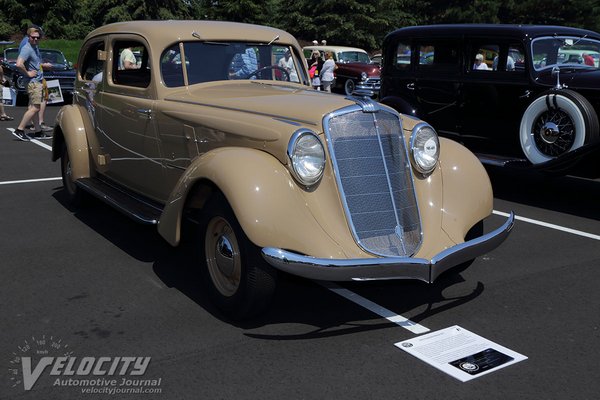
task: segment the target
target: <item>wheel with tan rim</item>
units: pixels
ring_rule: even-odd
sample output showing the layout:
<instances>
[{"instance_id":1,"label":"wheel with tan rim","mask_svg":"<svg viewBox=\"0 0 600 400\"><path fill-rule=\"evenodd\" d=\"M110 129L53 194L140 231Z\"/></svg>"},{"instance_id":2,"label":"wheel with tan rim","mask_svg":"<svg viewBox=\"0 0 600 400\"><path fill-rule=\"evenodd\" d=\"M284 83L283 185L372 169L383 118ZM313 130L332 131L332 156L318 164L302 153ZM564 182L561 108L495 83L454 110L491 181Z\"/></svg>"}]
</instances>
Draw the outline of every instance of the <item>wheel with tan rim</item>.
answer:
<instances>
[{"instance_id":1,"label":"wheel with tan rim","mask_svg":"<svg viewBox=\"0 0 600 400\"><path fill-rule=\"evenodd\" d=\"M247 237L241 228L231 208L222 194L218 193L210 198L201 212L197 245L199 253L199 260L200 266L209 295L214 303L224 314L233 319L245 319L253 317L265 309L275 289L277 276L277 272L263 260L259 250Z\"/></svg>"},{"instance_id":2,"label":"wheel with tan rim","mask_svg":"<svg viewBox=\"0 0 600 400\"><path fill-rule=\"evenodd\" d=\"M72 205L79 205L82 203L84 195L83 191L77 186L74 179L73 180L71 162L66 145L63 144L62 148L61 157L61 171L63 186L67 195L68 202Z\"/></svg>"}]
</instances>

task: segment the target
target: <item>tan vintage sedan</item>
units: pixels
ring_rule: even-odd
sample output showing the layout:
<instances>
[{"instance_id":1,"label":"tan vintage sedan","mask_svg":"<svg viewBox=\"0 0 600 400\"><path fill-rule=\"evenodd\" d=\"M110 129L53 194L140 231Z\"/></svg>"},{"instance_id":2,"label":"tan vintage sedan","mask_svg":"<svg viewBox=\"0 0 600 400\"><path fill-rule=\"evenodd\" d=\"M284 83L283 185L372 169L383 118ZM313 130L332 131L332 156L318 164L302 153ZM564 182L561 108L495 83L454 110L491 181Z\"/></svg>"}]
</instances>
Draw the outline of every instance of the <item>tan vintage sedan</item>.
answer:
<instances>
[{"instance_id":1,"label":"tan vintage sedan","mask_svg":"<svg viewBox=\"0 0 600 400\"><path fill-rule=\"evenodd\" d=\"M444 271L469 264L474 258L495 248L507 237L513 226L513 214L500 226L482 231L483 220L492 213L492 191L488 176L474 155L457 143L440 138L429 124L406 116L364 97L345 97L312 90L306 64L296 38L283 31L265 26L211 21L138 21L106 25L88 34L81 49L74 104L61 108L53 140L53 160L61 160L64 187L72 203L80 203L90 193L141 223L156 224L159 234L173 246L179 245L187 222L197 231L189 240L195 243L197 265L202 271L210 297L226 316L239 319L251 317L265 308L274 290L279 271L317 280L341 281L383 279L415 279L431 283Z\"/></svg>"}]
</instances>

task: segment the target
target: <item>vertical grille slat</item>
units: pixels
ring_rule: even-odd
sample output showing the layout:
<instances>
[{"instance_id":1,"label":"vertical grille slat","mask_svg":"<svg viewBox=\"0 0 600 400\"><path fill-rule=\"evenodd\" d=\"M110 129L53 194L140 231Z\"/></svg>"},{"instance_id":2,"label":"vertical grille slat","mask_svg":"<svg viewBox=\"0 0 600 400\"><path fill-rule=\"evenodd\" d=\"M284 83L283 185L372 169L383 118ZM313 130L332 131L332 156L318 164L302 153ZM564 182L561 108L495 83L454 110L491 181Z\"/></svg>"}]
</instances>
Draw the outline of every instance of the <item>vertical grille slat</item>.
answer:
<instances>
[{"instance_id":1,"label":"vertical grille slat","mask_svg":"<svg viewBox=\"0 0 600 400\"><path fill-rule=\"evenodd\" d=\"M409 256L415 253L421 242L421 225L410 168L399 118L394 114L383 111L368 113L358 110L350 112L334 114L326 121L326 133L328 140L330 153L336 173L336 177L350 226L356 240L364 250L376 255L387 256Z\"/></svg>"}]
</instances>

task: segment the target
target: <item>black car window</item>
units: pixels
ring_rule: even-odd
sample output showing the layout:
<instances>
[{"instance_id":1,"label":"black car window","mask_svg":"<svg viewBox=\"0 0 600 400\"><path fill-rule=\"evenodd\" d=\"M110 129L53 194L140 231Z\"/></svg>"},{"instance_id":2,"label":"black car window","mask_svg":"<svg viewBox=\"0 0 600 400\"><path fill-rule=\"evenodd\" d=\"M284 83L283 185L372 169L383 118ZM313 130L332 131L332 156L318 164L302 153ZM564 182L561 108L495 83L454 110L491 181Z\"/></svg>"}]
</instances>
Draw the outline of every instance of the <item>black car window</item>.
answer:
<instances>
[{"instance_id":1,"label":"black car window","mask_svg":"<svg viewBox=\"0 0 600 400\"><path fill-rule=\"evenodd\" d=\"M104 41L90 44L85 53L80 71L81 75L81 79L89 81L93 80L100 81L102 76L100 75L103 70L104 61L100 59L99 52L104 50Z\"/></svg>"},{"instance_id":2,"label":"black car window","mask_svg":"<svg viewBox=\"0 0 600 400\"><path fill-rule=\"evenodd\" d=\"M395 65L397 69L405 70L410 68L411 58L411 48L409 43L399 42L396 49L396 60Z\"/></svg>"},{"instance_id":3,"label":"black car window","mask_svg":"<svg viewBox=\"0 0 600 400\"><path fill-rule=\"evenodd\" d=\"M145 88L149 86L151 77L149 66L147 49L142 43L135 41L115 41L113 45L113 84Z\"/></svg>"},{"instance_id":4,"label":"black car window","mask_svg":"<svg viewBox=\"0 0 600 400\"><path fill-rule=\"evenodd\" d=\"M451 71L459 70L458 69L460 65L459 49L459 45L458 41L437 41L422 43L419 47L419 69L429 69Z\"/></svg>"}]
</instances>

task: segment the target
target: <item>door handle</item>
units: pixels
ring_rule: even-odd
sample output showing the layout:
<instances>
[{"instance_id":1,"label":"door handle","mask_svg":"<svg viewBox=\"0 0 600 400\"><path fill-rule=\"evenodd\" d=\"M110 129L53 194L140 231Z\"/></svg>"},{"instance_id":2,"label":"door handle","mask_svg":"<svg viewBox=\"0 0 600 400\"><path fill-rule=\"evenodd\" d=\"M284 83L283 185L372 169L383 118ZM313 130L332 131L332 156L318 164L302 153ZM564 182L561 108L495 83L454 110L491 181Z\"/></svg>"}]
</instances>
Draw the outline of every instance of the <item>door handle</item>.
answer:
<instances>
[{"instance_id":1,"label":"door handle","mask_svg":"<svg viewBox=\"0 0 600 400\"><path fill-rule=\"evenodd\" d=\"M415 84L413 83L408 83L406 86L407 89L410 90L414 90L415 88Z\"/></svg>"},{"instance_id":2,"label":"door handle","mask_svg":"<svg viewBox=\"0 0 600 400\"><path fill-rule=\"evenodd\" d=\"M135 111L143 117L141 118L150 119L151 119L152 110L150 109L138 109Z\"/></svg>"}]
</instances>

